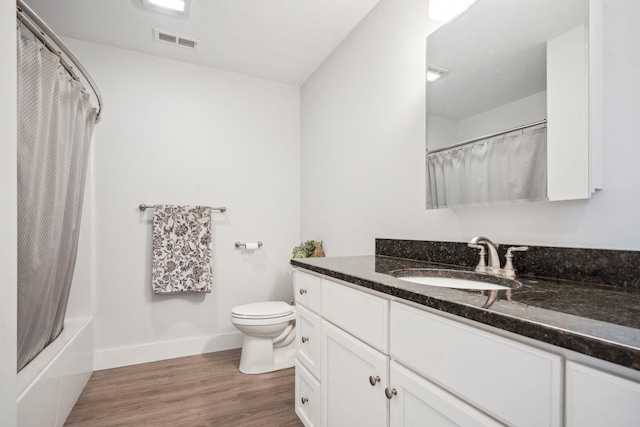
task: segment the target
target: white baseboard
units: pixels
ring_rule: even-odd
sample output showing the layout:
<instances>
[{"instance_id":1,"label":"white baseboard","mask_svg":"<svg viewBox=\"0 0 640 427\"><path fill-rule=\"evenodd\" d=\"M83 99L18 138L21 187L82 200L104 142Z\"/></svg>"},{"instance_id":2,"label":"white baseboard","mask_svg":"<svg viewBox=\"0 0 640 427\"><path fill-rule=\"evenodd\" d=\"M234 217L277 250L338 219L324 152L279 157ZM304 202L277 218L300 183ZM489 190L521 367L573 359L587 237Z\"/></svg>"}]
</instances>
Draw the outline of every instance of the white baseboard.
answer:
<instances>
[{"instance_id":1,"label":"white baseboard","mask_svg":"<svg viewBox=\"0 0 640 427\"><path fill-rule=\"evenodd\" d=\"M216 336L205 336L179 340L150 343L128 347L99 350L95 350L94 365L94 371L133 365L175 358L226 350L242 347L243 335L240 331Z\"/></svg>"}]
</instances>

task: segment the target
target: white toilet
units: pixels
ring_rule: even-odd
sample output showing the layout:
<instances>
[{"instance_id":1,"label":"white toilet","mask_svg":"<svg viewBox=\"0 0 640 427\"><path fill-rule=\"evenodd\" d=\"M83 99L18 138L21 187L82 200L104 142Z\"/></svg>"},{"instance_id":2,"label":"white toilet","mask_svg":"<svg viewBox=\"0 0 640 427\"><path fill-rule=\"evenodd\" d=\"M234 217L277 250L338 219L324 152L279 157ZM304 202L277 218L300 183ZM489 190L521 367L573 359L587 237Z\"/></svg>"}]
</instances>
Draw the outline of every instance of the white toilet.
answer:
<instances>
[{"instance_id":1,"label":"white toilet","mask_svg":"<svg viewBox=\"0 0 640 427\"><path fill-rule=\"evenodd\" d=\"M295 362L295 307L281 301L259 302L238 306L232 309L231 320L235 327L244 334L244 338L239 369L242 373L251 374L258 374L293 367Z\"/></svg>"}]
</instances>

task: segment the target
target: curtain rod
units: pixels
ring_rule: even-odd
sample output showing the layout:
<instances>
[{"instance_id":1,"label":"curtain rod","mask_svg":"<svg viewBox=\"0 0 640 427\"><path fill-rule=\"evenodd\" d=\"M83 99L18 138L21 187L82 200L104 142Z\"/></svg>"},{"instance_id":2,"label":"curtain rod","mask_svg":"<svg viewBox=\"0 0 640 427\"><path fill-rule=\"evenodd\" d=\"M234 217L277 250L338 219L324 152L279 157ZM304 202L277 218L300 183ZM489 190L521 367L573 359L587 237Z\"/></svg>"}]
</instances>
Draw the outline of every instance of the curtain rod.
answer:
<instances>
[{"instance_id":1,"label":"curtain rod","mask_svg":"<svg viewBox=\"0 0 640 427\"><path fill-rule=\"evenodd\" d=\"M466 145L485 139L497 136L515 131L524 129L542 124L546 124L548 119L544 119L539 121L502 131L487 135L471 139L446 147L430 151L428 150L428 154L432 154L444 151Z\"/></svg>"},{"instance_id":2,"label":"curtain rod","mask_svg":"<svg viewBox=\"0 0 640 427\"><path fill-rule=\"evenodd\" d=\"M61 64L69 73L74 80L80 81L79 77L75 74L73 67L63 58L62 53L72 62L75 67L83 76L91 87L96 96L98 103L98 109L95 121L97 124L100 120L103 109L103 102L102 97L95 83L87 71L64 43L46 23L22 0L16 0L17 8L17 19L45 45L45 47L60 58ZM47 36L51 39L52 43L47 39Z\"/></svg>"}]
</instances>

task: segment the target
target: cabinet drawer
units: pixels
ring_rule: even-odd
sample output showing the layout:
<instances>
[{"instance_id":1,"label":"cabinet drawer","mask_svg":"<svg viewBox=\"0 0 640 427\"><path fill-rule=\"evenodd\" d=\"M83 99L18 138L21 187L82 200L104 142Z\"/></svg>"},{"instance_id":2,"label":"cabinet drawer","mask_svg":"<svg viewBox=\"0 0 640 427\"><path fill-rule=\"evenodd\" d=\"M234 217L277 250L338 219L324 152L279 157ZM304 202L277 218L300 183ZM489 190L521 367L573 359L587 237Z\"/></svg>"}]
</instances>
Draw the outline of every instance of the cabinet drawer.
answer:
<instances>
[{"instance_id":1,"label":"cabinet drawer","mask_svg":"<svg viewBox=\"0 0 640 427\"><path fill-rule=\"evenodd\" d=\"M559 426L562 422L562 361L561 357L425 311L394 302L391 306L390 347L392 356L406 365L506 424L518 426Z\"/></svg>"},{"instance_id":2,"label":"cabinet drawer","mask_svg":"<svg viewBox=\"0 0 640 427\"><path fill-rule=\"evenodd\" d=\"M297 343L296 347L297 353L297 358L316 378L320 378L320 366L321 318L317 315L301 306L296 306L296 323L297 331L296 335Z\"/></svg>"},{"instance_id":3,"label":"cabinet drawer","mask_svg":"<svg viewBox=\"0 0 640 427\"><path fill-rule=\"evenodd\" d=\"M389 304L388 300L347 287L323 278L322 289L322 305L323 309L322 316L341 328L382 352L388 355L388 330Z\"/></svg>"},{"instance_id":4,"label":"cabinet drawer","mask_svg":"<svg viewBox=\"0 0 640 427\"><path fill-rule=\"evenodd\" d=\"M321 394L320 388L320 384L303 365L297 362L295 368L295 412L306 427L319 427L321 424L321 402L320 398Z\"/></svg>"},{"instance_id":5,"label":"cabinet drawer","mask_svg":"<svg viewBox=\"0 0 640 427\"><path fill-rule=\"evenodd\" d=\"M306 307L317 314L321 314L321 286L322 278L298 271L297 270L294 275L294 296L296 305L302 305Z\"/></svg>"}]
</instances>

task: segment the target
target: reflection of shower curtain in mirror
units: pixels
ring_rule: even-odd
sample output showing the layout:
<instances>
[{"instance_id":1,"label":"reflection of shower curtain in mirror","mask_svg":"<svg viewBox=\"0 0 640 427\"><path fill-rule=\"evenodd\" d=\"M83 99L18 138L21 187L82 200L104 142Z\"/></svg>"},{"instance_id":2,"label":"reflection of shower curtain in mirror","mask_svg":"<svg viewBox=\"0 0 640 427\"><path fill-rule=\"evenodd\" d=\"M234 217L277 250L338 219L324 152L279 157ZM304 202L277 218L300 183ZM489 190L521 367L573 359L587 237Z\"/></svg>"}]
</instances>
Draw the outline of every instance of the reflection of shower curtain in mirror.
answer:
<instances>
[{"instance_id":1,"label":"reflection of shower curtain in mirror","mask_svg":"<svg viewBox=\"0 0 640 427\"><path fill-rule=\"evenodd\" d=\"M95 122L96 110L91 107L88 94L83 91L81 84L71 79L59 63L59 59L40 44L25 38L18 32L17 57L18 164L17 190L18 206L18 292L17 321L18 371L58 336L62 329L75 263L90 141Z\"/></svg>"},{"instance_id":2,"label":"reflection of shower curtain in mirror","mask_svg":"<svg viewBox=\"0 0 640 427\"><path fill-rule=\"evenodd\" d=\"M472 206L516 202L547 200L546 133L546 125L511 132L427 155L427 208L440 208L458 206Z\"/></svg>"}]
</instances>

